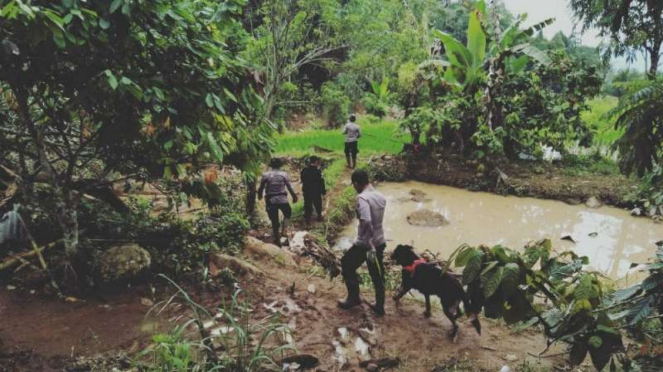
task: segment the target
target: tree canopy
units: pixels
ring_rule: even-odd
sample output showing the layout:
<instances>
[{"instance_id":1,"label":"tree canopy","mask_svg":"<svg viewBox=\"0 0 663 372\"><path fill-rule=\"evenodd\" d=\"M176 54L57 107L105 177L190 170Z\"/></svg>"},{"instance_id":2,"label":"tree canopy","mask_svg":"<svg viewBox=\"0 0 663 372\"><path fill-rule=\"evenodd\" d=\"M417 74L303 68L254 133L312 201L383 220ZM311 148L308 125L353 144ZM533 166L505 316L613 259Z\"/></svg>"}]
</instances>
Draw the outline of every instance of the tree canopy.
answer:
<instances>
[{"instance_id":1,"label":"tree canopy","mask_svg":"<svg viewBox=\"0 0 663 372\"><path fill-rule=\"evenodd\" d=\"M26 180L42 179L52 187L57 205L56 214L66 239L68 253L74 254L78 245L76 209L81 195L102 186L113 172L146 178L156 176L184 178L205 163L232 160L235 153L249 154L236 161L242 168L258 160L270 151L271 128L260 119L261 99L247 82L248 70L237 54L233 36L241 26L236 20L243 4L241 0L217 1L166 0L94 2L73 0L24 2L0 1L0 88L3 98L0 113L3 123L0 145L3 165L14 168Z\"/></svg>"}]
</instances>

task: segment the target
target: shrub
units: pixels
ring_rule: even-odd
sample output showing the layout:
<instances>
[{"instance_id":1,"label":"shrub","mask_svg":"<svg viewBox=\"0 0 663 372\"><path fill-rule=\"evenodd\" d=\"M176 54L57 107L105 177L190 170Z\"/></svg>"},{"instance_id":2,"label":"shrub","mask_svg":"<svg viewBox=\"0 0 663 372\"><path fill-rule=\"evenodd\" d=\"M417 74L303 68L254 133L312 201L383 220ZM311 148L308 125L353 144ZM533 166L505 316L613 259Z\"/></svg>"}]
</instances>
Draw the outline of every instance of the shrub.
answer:
<instances>
[{"instance_id":1,"label":"shrub","mask_svg":"<svg viewBox=\"0 0 663 372\"><path fill-rule=\"evenodd\" d=\"M338 87L331 83L325 83L322 88L321 95L319 99L319 105L321 114L327 121L329 127L337 127L346 122L349 114L351 103L349 98Z\"/></svg>"},{"instance_id":2,"label":"shrub","mask_svg":"<svg viewBox=\"0 0 663 372\"><path fill-rule=\"evenodd\" d=\"M138 360L134 363L138 369L145 372L175 371L180 372L196 371L205 372L217 371L248 372L281 369L275 359L281 359L285 351L291 349L289 345L279 346L281 336L291 333L286 325L279 323L274 315L255 321L250 318L251 311L248 303L239 299L241 289L234 292L229 303L223 302L213 311L202 306L191 299L187 292L170 279L164 276L178 291L170 299L156 306L162 311L178 300L190 308L190 318L178 326L170 333L158 334L153 337L153 344L138 355ZM210 324L222 330L217 333L205 327ZM215 352L215 348L222 351Z\"/></svg>"}]
</instances>

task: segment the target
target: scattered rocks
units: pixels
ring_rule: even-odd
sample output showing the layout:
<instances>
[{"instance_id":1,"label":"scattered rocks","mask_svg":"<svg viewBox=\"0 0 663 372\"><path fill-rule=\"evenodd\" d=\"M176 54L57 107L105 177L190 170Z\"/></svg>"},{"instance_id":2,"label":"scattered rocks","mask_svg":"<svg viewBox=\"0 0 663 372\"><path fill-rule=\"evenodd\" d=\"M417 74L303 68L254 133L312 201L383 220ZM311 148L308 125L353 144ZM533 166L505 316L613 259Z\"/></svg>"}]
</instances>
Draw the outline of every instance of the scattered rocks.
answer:
<instances>
[{"instance_id":1,"label":"scattered rocks","mask_svg":"<svg viewBox=\"0 0 663 372\"><path fill-rule=\"evenodd\" d=\"M218 276L222 269L227 268L237 275L244 275L249 274L253 276L258 276L264 274L261 270L252 264L236 257L235 257L220 253L211 253L209 256L209 271L212 277Z\"/></svg>"},{"instance_id":2,"label":"scattered rocks","mask_svg":"<svg viewBox=\"0 0 663 372\"><path fill-rule=\"evenodd\" d=\"M420 190L416 189L412 189L409 193L411 196L410 200L414 201L415 202L423 202L428 199L426 199L426 193Z\"/></svg>"},{"instance_id":3,"label":"scattered rocks","mask_svg":"<svg viewBox=\"0 0 663 372\"><path fill-rule=\"evenodd\" d=\"M141 301L141 304L147 307L152 307L154 306L154 302L151 300L147 298L141 298L140 303Z\"/></svg>"},{"instance_id":4,"label":"scattered rocks","mask_svg":"<svg viewBox=\"0 0 663 372\"><path fill-rule=\"evenodd\" d=\"M307 291L312 294L315 294L316 293L316 289L314 284L309 284L308 288L307 286Z\"/></svg>"},{"instance_id":5,"label":"scattered rocks","mask_svg":"<svg viewBox=\"0 0 663 372\"><path fill-rule=\"evenodd\" d=\"M583 202L579 199L575 198L569 198L563 201L566 202L564 203L574 206L583 204L581 203Z\"/></svg>"},{"instance_id":6,"label":"scattered rocks","mask_svg":"<svg viewBox=\"0 0 663 372\"><path fill-rule=\"evenodd\" d=\"M595 209L598 208L602 207L604 204L601 200L594 196L588 198L585 204L587 207Z\"/></svg>"},{"instance_id":7,"label":"scattered rocks","mask_svg":"<svg viewBox=\"0 0 663 372\"><path fill-rule=\"evenodd\" d=\"M137 244L132 243L112 247L101 254L97 261L96 267L101 280L105 282L111 282L123 280L131 280L148 271L151 265L151 256L149 252Z\"/></svg>"},{"instance_id":8,"label":"scattered rocks","mask_svg":"<svg viewBox=\"0 0 663 372\"><path fill-rule=\"evenodd\" d=\"M382 370L390 368L398 367L401 362L399 358L381 358L383 359L365 361L359 363L359 366L369 371L375 371Z\"/></svg>"},{"instance_id":9,"label":"scattered rocks","mask_svg":"<svg viewBox=\"0 0 663 372\"><path fill-rule=\"evenodd\" d=\"M407 216L407 222L411 225L415 226L432 227L439 227L447 225L450 223L442 214L425 209L415 211Z\"/></svg>"},{"instance_id":10,"label":"scattered rocks","mask_svg":"<svg viewBox=\"0 0 663 372\"><path fill-rule=\"evenodd\" d=\"M367 328L360 328L358 332L361 338L363 338L368 344L372 346L376 346L377 344L377 337L374 331Z\"/></svg>"},{"instance_id":11,"label":"scattered rocks","mask_svg":"<svg viewBox=\"0 0 663 372\"><path fill-rule=\"evenodd\" d=\"M286 357L282 359L282 364L291 364L289 365L295 364L299 365L299 370L305 370L317 367L319 364L319 359L315 355L309 354L300 354Z\"/></svg>"},{"instance_id":12,"label":"scattered rocks","mask_svg":"<svg viewBox=\"0 0 663 372\"><path fill-rule=\"evenodd\" d=\"M244 249L244 254L256 259L270 259L275 261L285 267L296 267L297 265L290 252L283 250L272 244L265 243L258 239L252 237L248 237Z\"/></svg>"},{"instance_id":13,"label":"scattered rocks","mask_svg":"<svg viewBox=\"0 0 663 372\"><path fill-rule=\"evenodd\" d=\"M512 354L508 354L503 357L503 359L509 362L514 362L518 360L519 358L517 356Z\"/></svg>"}]
</instances>

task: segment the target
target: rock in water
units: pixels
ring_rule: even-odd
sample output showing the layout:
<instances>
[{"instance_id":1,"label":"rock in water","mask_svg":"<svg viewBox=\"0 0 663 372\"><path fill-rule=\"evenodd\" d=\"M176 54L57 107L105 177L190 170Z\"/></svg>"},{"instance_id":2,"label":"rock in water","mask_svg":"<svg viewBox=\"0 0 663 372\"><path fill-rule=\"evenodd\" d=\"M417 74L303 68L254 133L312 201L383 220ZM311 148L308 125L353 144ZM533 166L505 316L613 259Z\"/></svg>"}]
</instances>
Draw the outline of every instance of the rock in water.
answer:
<instances>
[{"instance_id":1,"label":"rock in water","mask_svg":"<svg viewBox=\"0 0 663 372\"><path fill-rule=\"evenodd\" d=\"M421 202L425 201L426 197L426 193L420 190L416 189L412 189L410 192L411 197L410 200L417 202Z\"/></svg>"},{"instance_id":2,"label":"rock in water","mask_svg":"<svg viewBox=\"0 0 663 372\"><path fill-rule=\"evenodd\" d=\"M110 282L133 279L147 271L151 265L151 256L148 251L136 244L122 244L124 245L114 246L107 250L99 257L97 265L99 275L102 281L106 282Z\"/></svg>"},{"instance_id":3,"label":"rock in water","mask_svg":"<svg viewBox=\"0 0 663 372\"><path fill-rule=\"evenodd\" d=\"M590 208L595 208L593 209L600 208L602 205L603 207L603 202L599 199L597 197L591 196L585 203L585 205Z\"/></svg>"},{"instance_id":4,"label":"rock in water","mask_svg":"<svg viewBox=\"0 0 663 372\"><path fill-rule=\"evenodd\" d=\"M432 227L439 227L447 225L450 223L442 214L424 209L415 211L407 216L407 222L411 225L415 226Z\"/></svg>"}]
</instances>

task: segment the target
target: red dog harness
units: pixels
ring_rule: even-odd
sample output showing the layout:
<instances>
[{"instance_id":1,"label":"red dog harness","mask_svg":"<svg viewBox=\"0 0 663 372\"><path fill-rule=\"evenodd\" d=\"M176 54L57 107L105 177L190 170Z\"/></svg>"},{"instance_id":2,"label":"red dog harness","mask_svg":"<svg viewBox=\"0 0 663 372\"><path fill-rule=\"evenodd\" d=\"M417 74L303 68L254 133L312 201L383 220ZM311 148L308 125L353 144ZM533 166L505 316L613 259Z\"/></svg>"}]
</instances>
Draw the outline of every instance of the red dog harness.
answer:
<instances>
[{"instance_id":1,"label":"red dog harness","mask_svg":"<svg viewBox=\"0 0 663 372\"><path fill-rule=\"evenodd\" d=\"M404 266L403 269L407 271L412 275L414 275L415 271L417 266L421 264L425 264L427 262L423 259L417 259L419 260L415 260L412 264L408 266Z\"/></svg>"}]
</instances>

